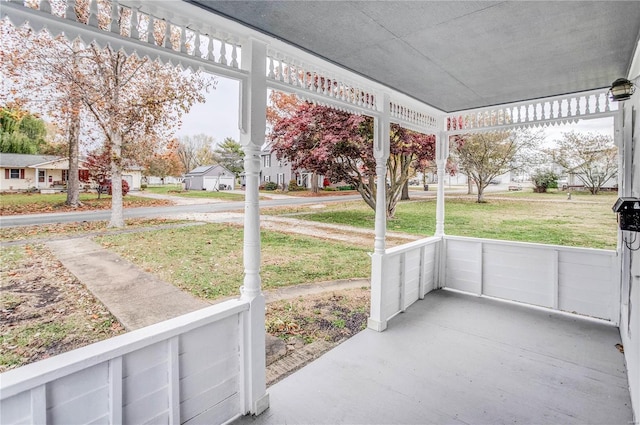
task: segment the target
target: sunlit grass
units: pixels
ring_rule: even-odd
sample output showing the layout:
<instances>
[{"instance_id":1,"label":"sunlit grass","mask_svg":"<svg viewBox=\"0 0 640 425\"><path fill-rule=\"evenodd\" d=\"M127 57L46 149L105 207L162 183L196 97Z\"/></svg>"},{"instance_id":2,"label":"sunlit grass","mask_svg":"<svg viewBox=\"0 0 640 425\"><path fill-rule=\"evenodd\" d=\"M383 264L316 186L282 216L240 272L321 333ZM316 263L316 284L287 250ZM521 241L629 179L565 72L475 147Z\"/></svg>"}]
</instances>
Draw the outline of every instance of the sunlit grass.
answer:
<instances>
[{"instance_id":1,"label":"sunlit grass","mask_svg":"<svg viewBox=\"0 0 640 425\"><path fill-rule=\"evenodd\" d=\"M148 271L201 298L210 299L237 294L243 280L243 269L242 258L243 244L242 229L231 225L208 224L202 226L154 231L135 234L124 234L99 237L97 241ZM308 237L283 234L272 232L262 232L261 286L266 289L299 284L340 279L365 277L369 276L370 262L366 249L339 243L332 243Z\"/></svg>"},{"instance_id":2,"label":"sunlit grass","mask_svg":"<svg viewBox=\"0 0 640 425\"><path fill-rule=\"evenodd\" d=\"M447 199L445 205L445 234L452 235L584 247L615 249L617 238L616 216L610 209L616 197L608 195L593 197L580 197L580 200L566 201L559 202L550 194L539 198L532 192L535 201L515 197L511 200L496 199L504 194L487 195L488 203L478 204L473 199L464 197ZM373 229L375 216L373 211L361 201L325 205L322 210L310 210L306 206L266 210L262 213L277 215L295 214L296 218L319 222L340 224ZM436 199L430 199L423 201L402 202L398 206L395 218L386 222L388 230L420 235L432 235L435 231Z\"/></svg>"}]
</instances>

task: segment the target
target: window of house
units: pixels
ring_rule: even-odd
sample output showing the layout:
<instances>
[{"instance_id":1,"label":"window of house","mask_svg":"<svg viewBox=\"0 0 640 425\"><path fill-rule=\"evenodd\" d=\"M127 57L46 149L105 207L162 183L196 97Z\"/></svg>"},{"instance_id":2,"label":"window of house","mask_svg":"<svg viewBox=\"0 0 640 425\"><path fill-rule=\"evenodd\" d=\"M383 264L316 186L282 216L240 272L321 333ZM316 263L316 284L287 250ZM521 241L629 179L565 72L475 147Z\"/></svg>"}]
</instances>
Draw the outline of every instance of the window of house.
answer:
<instances>
[{"instance_id":1,"label":"window of house","mask_svg":"<svg viewBox=\"0 0 640 425\"><path fill-rule=\"evenodd\" d=\"M268 176L263 176L263 181L266 182L270 182L271 180L270 178L271 176L266 175Z\"/></svg>"},{"instance_id":2,"label":"window of house","mask_svg":"<svg viewBox=\"0 0 640 425\"><path fill-rule=\"evenodd\" d=\"M62 170L62 180L63 182L67 182L68 180L68 170Z\"/></svg>"},{"instance_id":3,"label":"window of house","mask_svg":"<svg viewBox=\"0 0 640 425\"><path fill-rule=\"evenodd\" d=\"M25 177L25 170L23 169L5 169L5 179L24 179Z\"/></svg>"},{"instance_id":4,"label":"window of house","mask_svg":"<svg viewBox=\"0 0 640 425\"><path fill-rule=\"evenodd\" d=\"M270 167L271 165L271 157L270 155L266 155L264 156L263 157L263 167Z\"/></svg>"},{"instance_id":5,"label":"window of house","mask_svg":"<svg viewBox=\"0 0 640 425\"><path fill-rule=\"evenodd\" d=\"M38 170L38 182L40 183L44 183L46 179L46 171L44 170Z\"/></svg>"},{"instance_id":6,"label":"window of house","mask_svg":"<svg viewBox=\"0 0 640 425\"><path fill-rule=\"evenodd\" d=\"M283 184L284 182L284 173L279 173L277 176L277 183L279 184Z\"/></svg>"}]
</instances>

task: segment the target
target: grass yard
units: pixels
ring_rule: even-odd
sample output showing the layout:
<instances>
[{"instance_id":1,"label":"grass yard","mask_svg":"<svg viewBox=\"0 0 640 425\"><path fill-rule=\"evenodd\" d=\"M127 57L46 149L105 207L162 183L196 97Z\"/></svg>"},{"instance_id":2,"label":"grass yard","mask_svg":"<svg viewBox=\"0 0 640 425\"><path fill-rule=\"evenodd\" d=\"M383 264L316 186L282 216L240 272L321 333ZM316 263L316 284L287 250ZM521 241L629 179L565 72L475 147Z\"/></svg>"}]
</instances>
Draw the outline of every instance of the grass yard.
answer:
<instances>
[{"instance_id":1,"label":"grass yard","mask_svg":"<svg viewBox=\"0 0 640 425\"><path fill-rule=\"evenodd\" d=\"M15 193L13 194L0 194L0 215L10 215L40 213L107 209L111 208L111 197L103 194L99 200L96 193L80 193L80 200L84 205L74 209L65 205L66 199L66 193L45 194L35 193ZM123 198L123 205L125 208L134 207L170 205L169 201L144 198L129 194Z\"/></svg>"},{"instance_id":2,"label":"grass yard","mask_svg":"<svg viewBox=\"0 0 640 425\"><path fill-rule=\"evenodd\" d=\"M103 236L96 238L97 242L121 255L146 270L200 298L213 299L237 294L243 280L242 250L243 252L243 228L230 225L208 224L202 226L170 229L140 233ZM262 232L262 285L264 289L307 283L348 278L369 277L370 261L366 249L349 246L345 244L331 243L308 237L287 235L273 232Z\"/></svg>"},{"instance_id":3,"label":"grass yard","mask_svg":"<svg viewBox=\"0 0 640 425\"><path fill-rule=\"evenodd\" d=\"M244 201L244 195L242 194L223 191L215 192L217 191L198 191L194 190L188 191L184 191L181 189L181 185L177 185L171 184L172 185L154 186L148 186L145 190L151 193L167 195L188 198L209 198L226 200L231 201Z\"/></svg>"},{"instance_id":4,"label":"grass yard","mask_svg":"<svg viewBox=\"0 0 640 425\"><path fill-rule=\"evenodd\" d=\"M487 203L479 204L469 197L447 198L445 206L445 232L451 235L596 248L615 249L617 240L617 228L616 215L610 210L618 195L608 193L596 196L581 196L568 201L556 194L550 194L539 197L531 192L526 200L516 195L511 199L505 199L506 193L486 195ZM369 228L374 228L374 212L361 201L327 205L321 210L304 207L264 210L265 215L295 214L296 218L328 223L334 223ZM420 235L432 235L435 231L436 200L431 200L400 203L397 209L396 218L387 222L388 230Z\"/></svg>"}]
</instances>

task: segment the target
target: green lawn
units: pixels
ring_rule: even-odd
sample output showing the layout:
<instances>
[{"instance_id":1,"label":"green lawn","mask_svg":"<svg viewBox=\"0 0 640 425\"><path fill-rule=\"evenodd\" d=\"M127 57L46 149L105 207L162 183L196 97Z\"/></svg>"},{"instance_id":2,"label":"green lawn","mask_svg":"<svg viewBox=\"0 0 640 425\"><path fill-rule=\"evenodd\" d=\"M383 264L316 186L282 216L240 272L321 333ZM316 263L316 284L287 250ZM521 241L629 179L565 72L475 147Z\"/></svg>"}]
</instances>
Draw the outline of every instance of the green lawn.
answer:
<instances>
[{"instance_id":1,"label":"green lawn","mask_svg":"<svg viewBox=\"0 0 640 425\"><path fill-rule=\"evenodd\" d=\"M181 185L169 184L170 185L154 186L148 186L145 190L152 193L162 194L187 198L212 198L233 201L241 201L245 199L243 194L234 193L223 191L215 192L217 191L195 191L197 190L185 191L181 191Z\"/></svg>"},{"instance_id":2,"label":"green lawn","mask_svg":"<svg viewBox=\"0 0 640 425\"><path fill-rule=\"evenodd\" d=\"M209 224L190 228L180 228L142 233L113 235L96 238L98 242L128 259L147 271L151 272L200 298L211 299L237 294L243 279L242 253L243 249L242 228L229 225ZM265 289L322 281L369 276L370 262L366 249L349 246L345 244L325 242L314 238L269 232L262 232L262 284Z\"/></svg>"},{"instance_id":3,"label":"green lawn","mask_svg":"<svg viewBox=\"0 0 640 425\"><path fill-rule=\"evenodd\" d=\"M495 199L506 196L502 193L487 196L488 203L478 204L472 199L464 197L446 199L445 207L445 234L452 235L596 248L615 249L617 238L616 215L610 210L616 198L615 194L582 197L570 201L553 194L539 196L531 193L532 200L514 196L513 200ZM368 228L374 228L374 212L361 201L327 205L323 210L310 210L305 207L267 210L262 213L277 215L293 213L296 218ZM399 204L395 219L387 221L388 230L421 235L432 235L435 231L436 199L426 201L404 202Z\"/></svg>"}]
</instances>

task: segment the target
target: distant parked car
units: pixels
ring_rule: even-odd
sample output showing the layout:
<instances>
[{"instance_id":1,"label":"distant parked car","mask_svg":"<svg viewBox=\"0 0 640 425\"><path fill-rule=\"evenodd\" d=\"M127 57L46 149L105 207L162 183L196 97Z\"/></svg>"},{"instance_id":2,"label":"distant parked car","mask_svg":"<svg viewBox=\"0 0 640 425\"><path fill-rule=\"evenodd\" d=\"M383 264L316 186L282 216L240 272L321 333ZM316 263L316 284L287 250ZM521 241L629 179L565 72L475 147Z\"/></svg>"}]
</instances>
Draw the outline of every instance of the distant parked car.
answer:
<instances>
[{"instance_id":1,"label":"distant parked car","mask_svg":"<svg viewBox=\"0 0 640 425\"><path fill-rule=\"evenodd\" d=\"M97 190L99 194L105 194L112 195L112 184L111 179L107 179L100 182L98 187ZM129 186L127 181L126 180L122 180L122 193L124 197L129 191Z\"/></svg>"}]
</instances>

